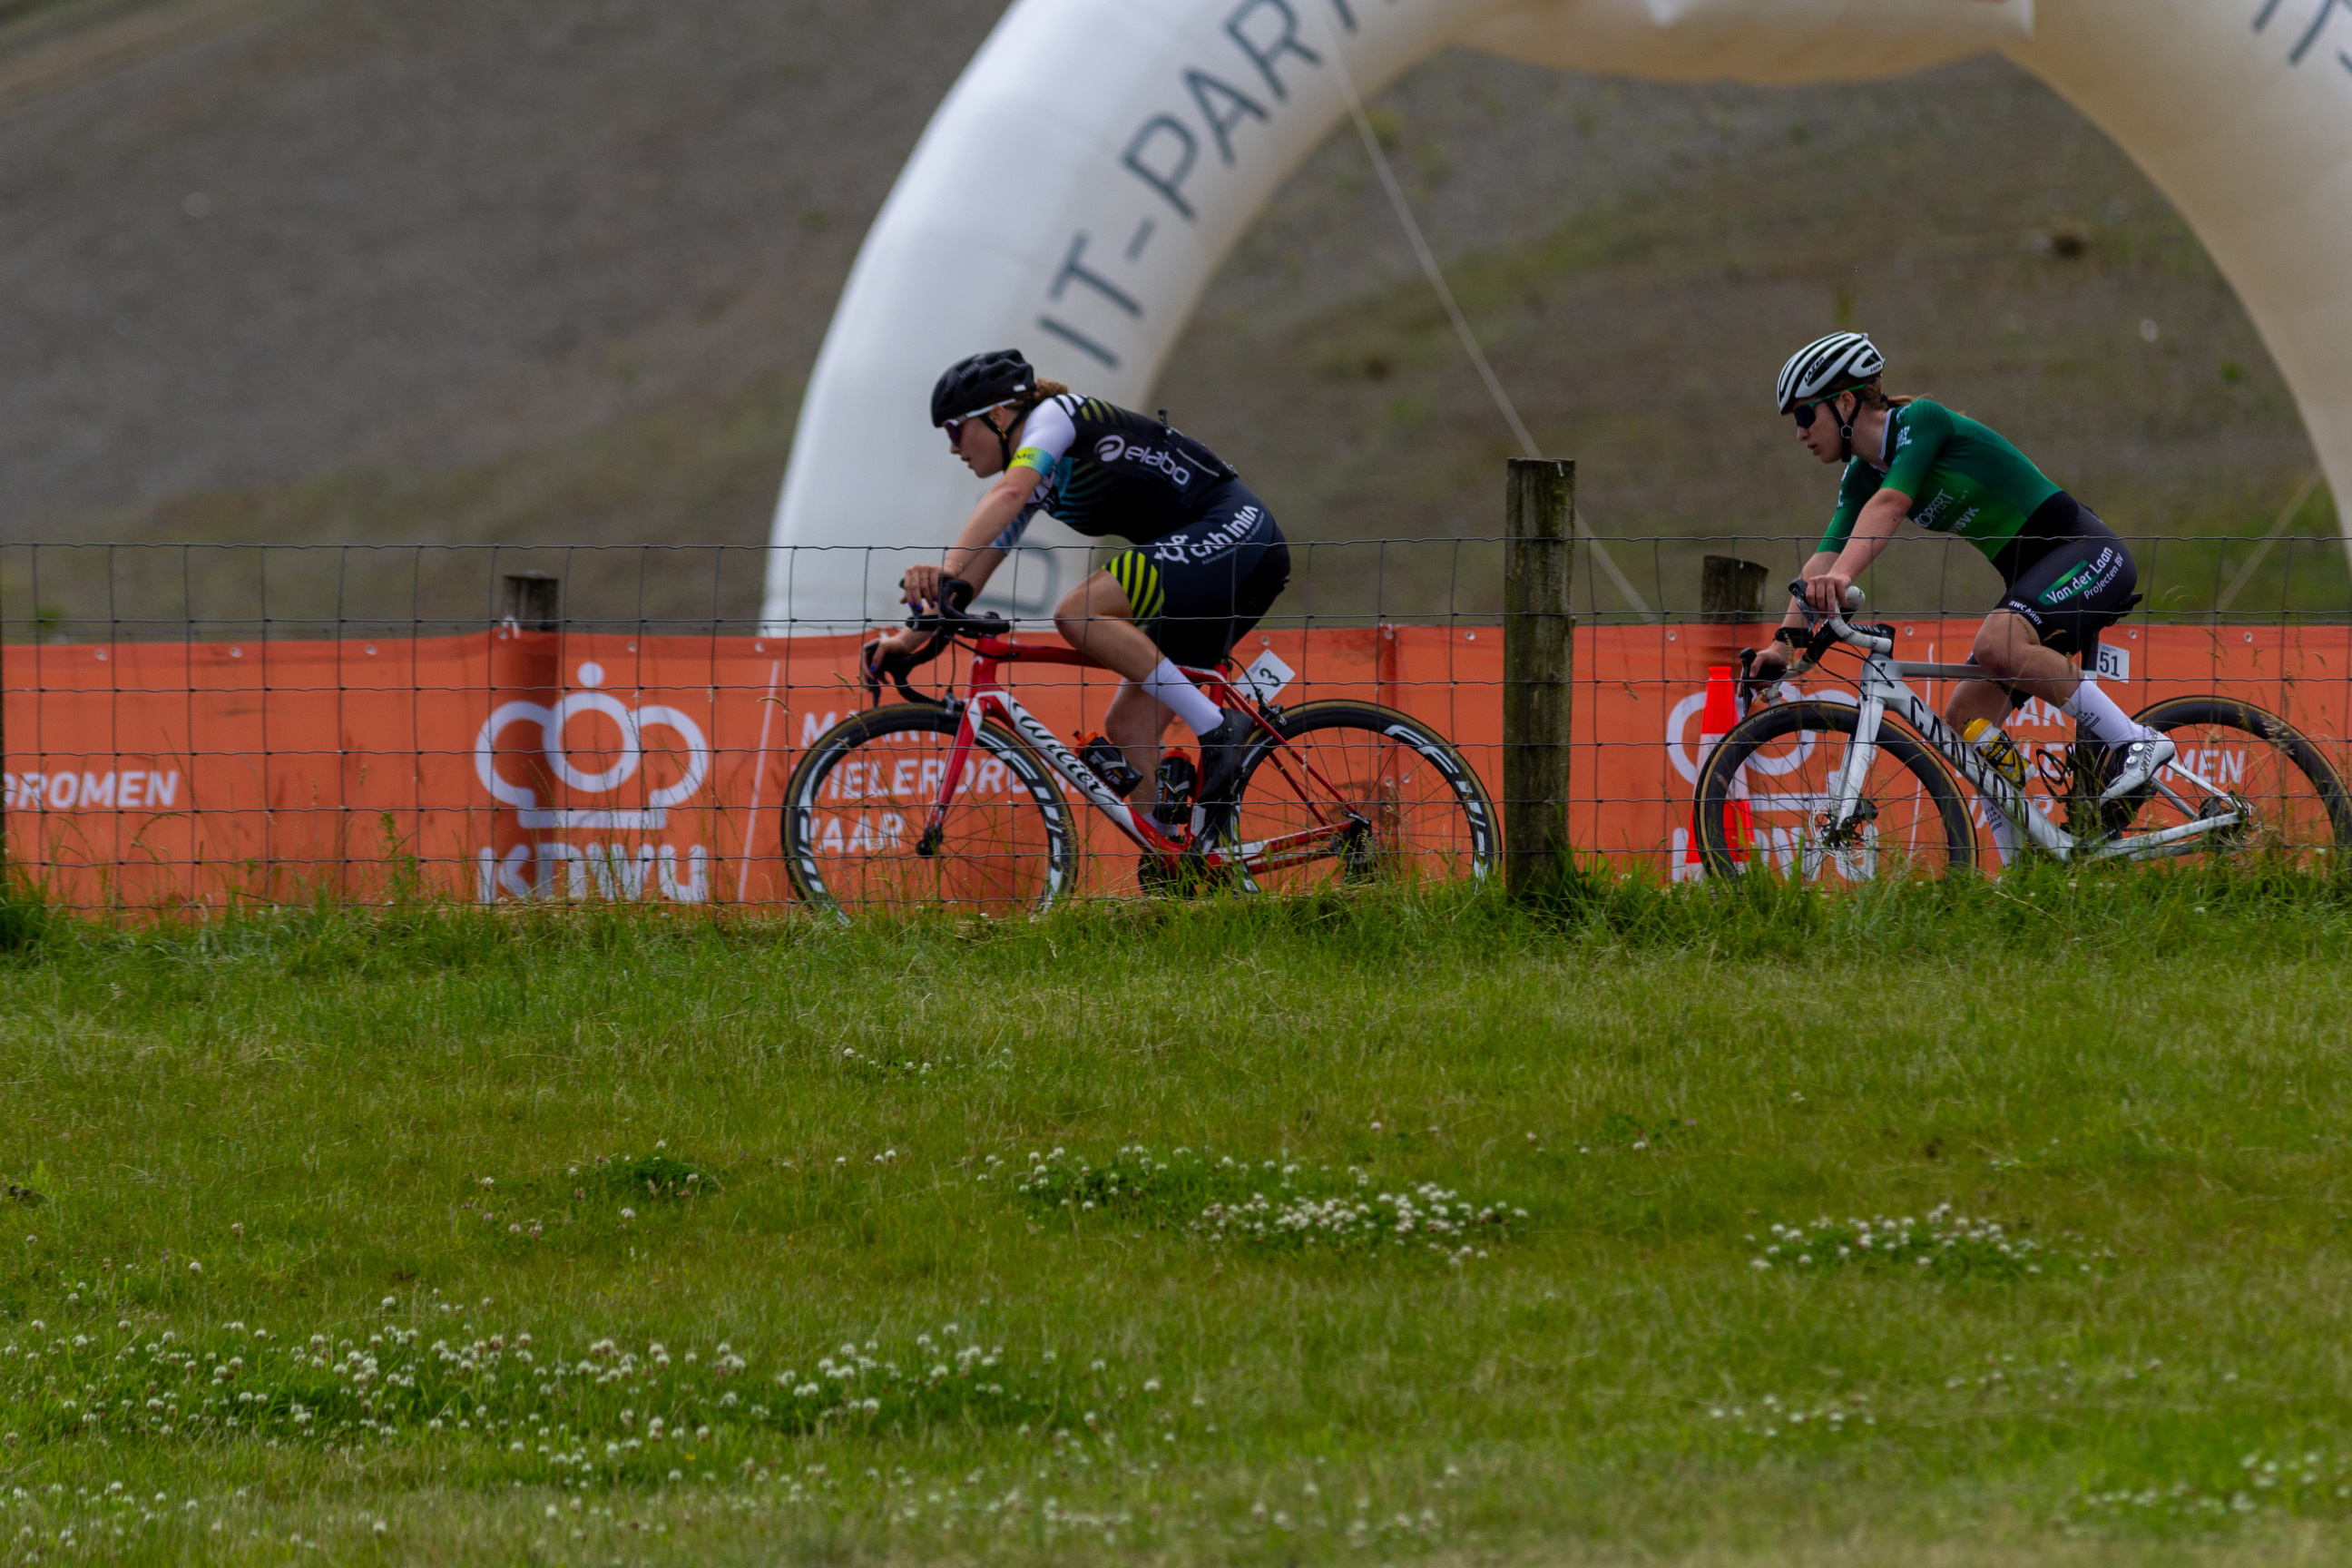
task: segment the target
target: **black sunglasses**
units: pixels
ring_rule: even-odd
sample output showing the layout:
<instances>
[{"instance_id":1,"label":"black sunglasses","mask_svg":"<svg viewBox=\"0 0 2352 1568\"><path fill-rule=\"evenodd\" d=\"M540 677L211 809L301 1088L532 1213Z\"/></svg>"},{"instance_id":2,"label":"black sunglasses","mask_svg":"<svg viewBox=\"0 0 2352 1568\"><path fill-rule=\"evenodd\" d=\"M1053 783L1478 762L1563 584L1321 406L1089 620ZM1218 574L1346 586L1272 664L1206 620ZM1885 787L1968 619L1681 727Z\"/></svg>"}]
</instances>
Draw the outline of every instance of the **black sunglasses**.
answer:
<instances>
[{"instance_id":1,"label":"black sunglasses","mask_svg":"<svg viewBox=\"0 0 2352 1568\"><path fill-rule=\"evenodd\" d=\"M945 420L941 425L952 446L959 446L961 428L972 421L982 418L998 408L1011 405L1013 400L1007 400L965 416Z\"/></svg>"},{"instance_id":2,"label":"black sunglasses","mask_svg":"<svg viewBox=\"0 0 2352 1568\"><path fill-rule=\"evenodd\" d=\"M1819 409L1833 401L1841 394L1800 405L1792 410L1792 416L1799 428L1810 429L1815 421Z\"/></svg>"}]
</instances>

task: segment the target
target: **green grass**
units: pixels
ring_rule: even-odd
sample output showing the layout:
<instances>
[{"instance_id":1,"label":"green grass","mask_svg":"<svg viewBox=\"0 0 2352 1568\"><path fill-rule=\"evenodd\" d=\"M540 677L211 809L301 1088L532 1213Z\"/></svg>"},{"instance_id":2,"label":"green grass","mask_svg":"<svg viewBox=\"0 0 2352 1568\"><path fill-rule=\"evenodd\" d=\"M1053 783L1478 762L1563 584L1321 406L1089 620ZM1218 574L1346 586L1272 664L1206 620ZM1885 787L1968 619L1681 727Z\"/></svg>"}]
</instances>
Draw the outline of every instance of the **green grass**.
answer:
<instances>
[{"instance_id":1,"label":"green grass","mask_svg":"<svg viewBox=\"0 0 2352 1568\"><path fill-rule=\"evenodd\" d=\"M1841 900L1570 879L1543 910L1482 898L1095 906L1035 922L741 926L617 913L307 912L174 931L112 931L11 915L0 976L0 1561L319 1561L578 1563L908 1559L2084 1563L2333 1560L2352 1545L2346 1012L2352 889L2332 881L2221 874L2106 876L2051 869Z\"/></svg>"}]
</instances>

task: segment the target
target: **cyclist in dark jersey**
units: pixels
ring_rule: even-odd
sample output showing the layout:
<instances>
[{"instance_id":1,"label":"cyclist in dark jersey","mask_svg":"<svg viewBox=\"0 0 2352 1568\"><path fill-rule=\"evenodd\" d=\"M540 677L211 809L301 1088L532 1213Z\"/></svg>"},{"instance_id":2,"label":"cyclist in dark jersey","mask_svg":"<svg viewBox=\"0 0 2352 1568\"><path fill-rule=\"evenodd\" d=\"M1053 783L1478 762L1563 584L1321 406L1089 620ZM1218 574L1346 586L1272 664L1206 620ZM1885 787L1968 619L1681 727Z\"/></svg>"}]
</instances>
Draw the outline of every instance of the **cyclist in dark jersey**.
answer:
<instances>
[{"instance_id":1,"label":"cyclist in dark jersey","mask_svg":"<svg viewBox=\"0 0 2352 1568\"><path fill-rule=\"evenodd\" d=\"M911 567L901 583L904 600L919 607L938 603L941 580L954 577L982 588L1041 510L1089 539L1118 534L1133 543L1066 595L1055 611L1055 626L1071 646L1125 678L1104 716L1104 732L1143 777L1155 777L1161 735L1175 719L1191 728L1202 748L1198 801L1223 805L1253 724L1245 714L1218 708L1177 666L1213 667L1259 621L1288 582L1288 548L1266 507L1212 450L1165 424L1037 378L1017 350L961 360L942 375L932 395L931 416L975 476L996 479L940 564ZM880 638L874 658L913 651L920 637L905 630Z\"/></svg>"},{"instance_id":2,"label":"cyclist in dark jersey","mask_svg":"<svg viewBox=\"0 0 2352 1568\"><path fill-rule=\"evenodd\" d=\"M1966 539L2001 574L2004 595L1979 629L1969 662L1985 669L1988 679L1958 683L1945 717L2023 785L2022 761L1998 729L1998 721L2026 697L2039 697L2071 717L2110 754L2103 800L2117 800L2142 791L2174 753L2173 742L2131 720L2074 660L2090 655L2100 633L2135 603L2136 566L2121 539L1992 429L1926 398L1890 398L1881 390L1884 357L1864 334L1839 331L1810 344L1787 362L1776 390L1780 412L1794 416L1798 438L1821 462L1844 464L1836 511L1803 573L1807 594L1792 601L1774 641L1758 655L1757 674L1772 677L1788 665L1791 643L1804 641L1804 610L1838 607L1848 585L1883 551L1906 516L1929 531Z\"/></svg>"}]
</instances>

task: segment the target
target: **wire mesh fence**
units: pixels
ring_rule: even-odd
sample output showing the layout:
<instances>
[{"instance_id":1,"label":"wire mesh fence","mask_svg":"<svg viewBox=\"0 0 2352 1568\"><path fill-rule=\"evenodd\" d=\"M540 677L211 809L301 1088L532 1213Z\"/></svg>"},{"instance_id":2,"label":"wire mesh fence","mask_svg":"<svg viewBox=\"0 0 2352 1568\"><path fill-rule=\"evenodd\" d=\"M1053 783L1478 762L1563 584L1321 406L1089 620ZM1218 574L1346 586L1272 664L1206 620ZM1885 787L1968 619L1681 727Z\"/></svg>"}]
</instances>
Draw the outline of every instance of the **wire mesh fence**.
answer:
<instances>
[{"instance_id":1,"label":"wire mesh fence","mask_svg":"<svg viewBox=\"0 0 2352 1568\"><path fill-rule=\"evenodd\" d=\"M954 769L968 808L988 788L1029 799L1041 821L987 832L1067 837L1037 870L1064 896L1128 896L1171 886L1151 836L1180 845L1202 822L1156 763L1107 809L1081 742L1103 730L1117 675L1042 657L1063 647L1049 609L1104 559L1083 545L1018 550L982 599L1014 621L993 658L960 645L910 679L933 698L992 678L1015 696L1034 728L1000 716L1012 750L961 759L953 735L837 757L819 793L787 805L796 771L824 737L856 715L908 705L860 681L866 627L888 626L897 575L937 547L824 552L827 581L855 583L822 617L762 619L761 588L780 577L772 549L16 544L0 547L0 685L5 690L5 828L10 861L61 905L87 911L172 912L317 900L598 900L774 909L803 901L818 864L912 867L936 893L953 847L941 782ZM1481 875L1503 816L1504 539L1442 538L1293 543L1290 585L1232 650L1232 700L1263 699L1287 715L1321 702L1402 712L1450 754L1367 730L1293 743L1263 774L1296 773L1360 831L1347 840L1298 804L1238 831L1295 857L1239 870L1240 880L1276 888L1360 877L1404 863L1419 876ZM1693 790L1729 700L1721 672L1769 633L1811 538L1752 534L1589 540L1575 546L1571 839L1581 850L1664 878L1701 874L1691 838ZM2146 603L2105 637L2105 683L2125 707L2216 692L2284 717L2339 771L2352 761L2352 585L2336 540L2201 536L2133 540ZM1936 540L1906 540L1864 580L1905 659L1958 661L2000 584L1979 557ZM1761 784L1747 830L1759 857L1792 863L1815 797ZM2032 701L2008 721L2032 763L2065 752L2073 722ZM1034 886L994 874L963 889L982 908L1021 906ZM1796 731L1752 772L1803 774L1817 736ZM1830 666L1782 693L1852 702L1852 685ZM2063 783L2034 773L2036 809L2062 810ZM1192 760L1191 733L1175 725L1166 749ZM1949 682L1917 685L1937 705Z\"/></svg>"}]
</instances>

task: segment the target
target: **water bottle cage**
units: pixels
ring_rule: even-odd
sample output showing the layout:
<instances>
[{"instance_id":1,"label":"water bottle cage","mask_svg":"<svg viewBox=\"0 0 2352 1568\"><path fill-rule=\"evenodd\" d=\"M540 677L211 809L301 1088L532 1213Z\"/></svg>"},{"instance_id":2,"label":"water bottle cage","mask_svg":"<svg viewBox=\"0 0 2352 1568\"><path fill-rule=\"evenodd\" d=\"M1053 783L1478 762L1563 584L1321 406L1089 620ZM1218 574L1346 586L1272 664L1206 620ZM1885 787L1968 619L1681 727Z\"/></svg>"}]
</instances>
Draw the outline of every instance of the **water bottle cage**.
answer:
<instances>
[{"instance_id":1,"label":"water bottle cage","mask_svg":"<svg viewBox=\"0 0 2352 1568\"><path fill-rule=\"evenodd\" d=\"M1104 736L1095 735L1078 748L1078 757L1119 798L1126 799L1143 783L1143 775L1127 762L1122 752Z\"/></svg>"}]
</instances>

